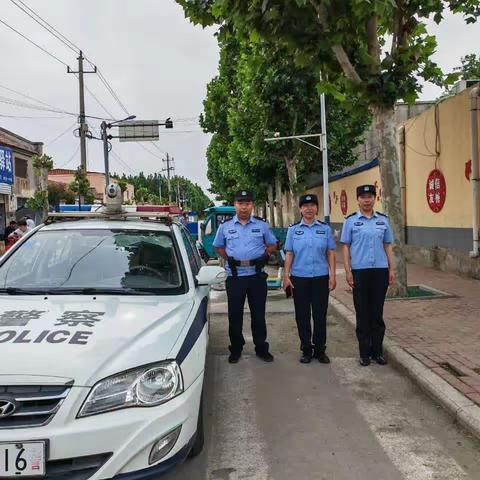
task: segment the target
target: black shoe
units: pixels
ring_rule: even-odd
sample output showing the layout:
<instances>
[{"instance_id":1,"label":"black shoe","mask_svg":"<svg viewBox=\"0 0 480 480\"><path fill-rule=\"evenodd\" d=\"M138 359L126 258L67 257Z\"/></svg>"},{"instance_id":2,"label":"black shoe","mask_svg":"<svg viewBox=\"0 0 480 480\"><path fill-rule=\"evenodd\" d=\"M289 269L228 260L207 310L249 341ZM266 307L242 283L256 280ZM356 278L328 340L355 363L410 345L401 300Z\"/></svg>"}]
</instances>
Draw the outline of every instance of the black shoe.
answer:
<instances>
[{"instance_id":1,"label":"black shoe","mask_svg":"<svg viewBox=\"0 0 480 480\"><path fill-rule=\"evenodd\" d=\"M256 356L264 361L269 363L274 361L274 357L267 351L265 352L258 352L257 351Z\"/></svg>"},{"instance_id":2,"label":"black shoe","mask_svg":"<svg viewBox=\"0 0 480 480\"><path fill-rule=\"evenodd\" d=\"M379 356L374 358L375 362L380 365L387 365L388 362L387 361L383 356Z\"/></svg>"},{"instance_id":3,"label":"black shoe","mask_svg":"<svg viewBox=\"0 0 480 480\"><path fill-rule=\"evenodd\" d=\"M312 358L311 354L305 353L303 353L302 357L300 359L300 363L307 364L311 362Z\"/></svg>"},{"instance_id":4,"label":"black shoe","mask_svg":"<svg viewBox=\"0 0 480 480\"><path fill-rule=\"evenodd\" d=\"M229 357L228 360L229 363L234 364L238 363L241 357L241 352L232 352Z\"/></svg>"},{"instance_id":5,"label":"black shoe","mask_svg":"<svg viewBox=\"0 0 480 480\"><path fill-rule=\"evenodd\" d=\"M316 357L320 363L324 364L328 364L331 362L329 358L325 352L321 352L316 355Z\"/></svg>"},{"instance_id":6,"label":"black shoe","mask_svg":"<svg viewBox=\"0 0 480 480\"><path fill-rule=\"evenodd\" d=\"M369 366L371 362L370 359L371 358L360 358L359 363L362 366Z\"/></svg>"}]
</instances>

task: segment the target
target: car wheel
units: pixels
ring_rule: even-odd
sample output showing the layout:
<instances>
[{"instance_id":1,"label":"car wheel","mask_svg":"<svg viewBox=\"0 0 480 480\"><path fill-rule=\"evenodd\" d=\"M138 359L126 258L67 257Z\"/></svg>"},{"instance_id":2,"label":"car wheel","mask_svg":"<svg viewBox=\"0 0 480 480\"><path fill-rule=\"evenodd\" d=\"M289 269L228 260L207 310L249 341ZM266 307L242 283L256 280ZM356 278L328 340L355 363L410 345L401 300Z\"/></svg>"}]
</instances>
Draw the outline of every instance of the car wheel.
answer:
<instances>
[{"instance_id":1,"label":"car wheel","mask_svg":"<svg viewBox=\"0 0 480 480\"><path fill-rule=\"evenodd\" d=\"M202 394L200 404L199 413L197 423L197 430L194 443L189 453L188 457L193 458L197 456L202 452L204 444L204 433L203 410L203 392Z\"/></svg>"}]
</instances>

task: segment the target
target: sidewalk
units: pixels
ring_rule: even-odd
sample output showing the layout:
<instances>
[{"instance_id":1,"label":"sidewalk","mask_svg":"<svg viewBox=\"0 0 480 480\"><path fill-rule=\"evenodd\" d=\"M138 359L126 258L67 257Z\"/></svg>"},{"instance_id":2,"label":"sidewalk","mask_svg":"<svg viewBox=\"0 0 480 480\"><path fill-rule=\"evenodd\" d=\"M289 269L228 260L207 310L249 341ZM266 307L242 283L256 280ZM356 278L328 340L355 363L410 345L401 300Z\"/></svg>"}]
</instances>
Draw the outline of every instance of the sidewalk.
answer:
<instances>
[{"instance_id":1,"label":"sidewalk","mask_svg":"<svg viewBox=\"0 0 480 480\"><path fill-rule=\"evenodd\" d=\"M387 327L386 342L395 347L399 347L422 363L425 367L443 379L474 403L480 406L480 281L461 277L429 268L408 264L408 285L422 284L442 291L455 296L451 298L415 300L390 300L385 303L384 317ZM332 296L350 310L354 310L351 291L346 283L341 258L337 256L339 261L337 272L337 287Z\"/></svg>"}]
</instances>

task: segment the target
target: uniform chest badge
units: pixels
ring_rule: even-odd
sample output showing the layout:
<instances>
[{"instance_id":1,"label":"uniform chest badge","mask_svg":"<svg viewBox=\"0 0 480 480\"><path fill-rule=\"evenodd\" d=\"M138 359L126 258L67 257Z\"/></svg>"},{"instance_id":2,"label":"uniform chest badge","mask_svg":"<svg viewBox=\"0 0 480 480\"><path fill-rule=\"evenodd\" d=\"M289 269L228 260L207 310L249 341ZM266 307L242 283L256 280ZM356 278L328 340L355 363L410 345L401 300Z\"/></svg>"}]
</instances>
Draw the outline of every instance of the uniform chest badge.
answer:
<instances>
[{"instance_id":1,"label":"uniform chest badge","mask_svg":"<svg viewBox=\"0 0 480 480\"><path fill-rule=\"evenodd\" d=\"M229 230L228 233L231 234L237 233L237 231L235 230Z\"/></svg>"},{"instance_id":2,"label":"uniform chest badge","mask_svg":"<svg viewBox=\"0 0 480 480\"><path fill-rule=\"evenodd\" d=\"M262 231L259 229L252 229L251 232L254 233L259 233Z\"/></svg>"},{"instance_id":3,"label":"uniform chest badge","mask_svg":"<svg viewBox=\"0 0 480 480\"><path fill-rule=\"evenodd\" d=\"M385 222L381 221L377 221L376 224L377 225L385 225Z\"/></svg>"},{"instance_id":4,"label":"uniform chest badge","mask_svg":"<svg viewBox=\"0 0 480 480\"><path fill-rule=\"evenodd\" d=\"M302 230L299 230L295 231L295 234L298 235L303 235L304 233L304 231Z\"/></svg>"},{"instance_id":5,"label":"uniform chest badge","mask_svg":"<svg viewBox=\"0 0 480 480\"><path fill-rule=\"evenodd\" d=\"M363 224L363 222L356 222L355 221L354 226L362 226Z\"/></svg>"},{"instance_id":6,"label":"uniform chest badge","mask_svg":"<svg viewBox=\"0 0 480 480\"><path fill-rule=\"evenodd\" d=\"M321 230L316 230L316 234L325 234L325 231Z\"/></svg>"}]
</instances>

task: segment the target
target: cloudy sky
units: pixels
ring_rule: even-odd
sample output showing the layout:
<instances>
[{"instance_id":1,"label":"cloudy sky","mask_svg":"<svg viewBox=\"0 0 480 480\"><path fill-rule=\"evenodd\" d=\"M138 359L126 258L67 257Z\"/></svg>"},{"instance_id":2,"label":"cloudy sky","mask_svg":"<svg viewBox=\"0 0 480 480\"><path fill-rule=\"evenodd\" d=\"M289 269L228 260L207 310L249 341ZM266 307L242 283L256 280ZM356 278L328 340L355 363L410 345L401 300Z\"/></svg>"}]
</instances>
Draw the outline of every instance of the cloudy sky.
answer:
<instances>
[{"instance_id":1,"label":"cloudy sky","mask_svg":"<svg viewBox=\"0 0 480 480\"><path fill-rule=\"evenodd\" d=\"M210 138L201 132L196 120L201 111L207 83L217 72L218 52L213 29L204 30L191 24L184 18L183 11L173 0L83 0L79 2L66 0L22 0L85 52L86 56L97 65L129 112L139 119L160 120L171 117L176 121L174 130L160 130L160 140L154 143L130 144L113 141L114 156L111 160L111 171L130 173L161 171L162 159L167 151L175 160L176 172L207 188L205 151ZM5 89L12 89L65 111L75 113L78 109L78 83L74 75L67 74L65 66L28 43L4 25L0 24L1 65L0 97L22 101L42 107L43 105ZM79 163L79 141L71 133L76 127L76 118L72 116L22 108L0 102L0 126L32 140L45 142L45 152L53 156L57 167L76 168ZM474 51L480 37L480 25L464 26L461 17L448 16L441 27L432 26L432 32L437 35L439 44L436 59L447 72L457 65L461 56ZM20 31L73 68L77 67L75 54L7 0L1 0L0 19ZM124 112L96 75L85 75L87 86L103 106L86 92L86 115L106 116L108 112L116 118L123 118ZM88 143L88 169L102 171L103 159L100 142L91 139ZM426 85L421 99L434 99L440 93L435 86ZM89 120L93 129L98 129L99 120Z\"/></svg>"}]
</instances>

